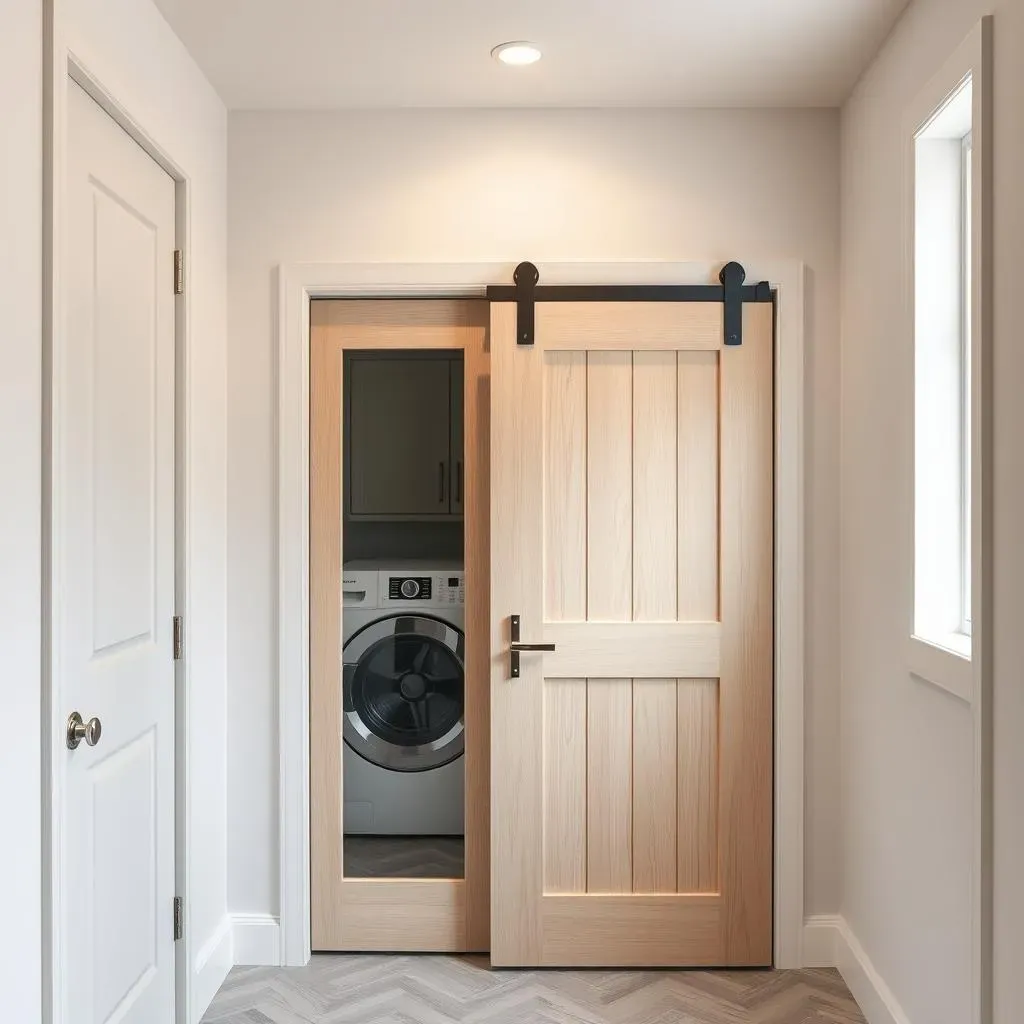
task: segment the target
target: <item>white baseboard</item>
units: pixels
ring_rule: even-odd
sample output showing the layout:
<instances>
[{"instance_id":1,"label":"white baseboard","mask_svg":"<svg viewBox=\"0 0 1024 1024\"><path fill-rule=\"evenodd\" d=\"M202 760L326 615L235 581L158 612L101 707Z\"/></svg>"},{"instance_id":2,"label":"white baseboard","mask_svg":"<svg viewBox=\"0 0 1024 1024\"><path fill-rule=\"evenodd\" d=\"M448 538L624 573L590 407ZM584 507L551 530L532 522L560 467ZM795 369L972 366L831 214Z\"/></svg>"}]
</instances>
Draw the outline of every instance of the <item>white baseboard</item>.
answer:
<instances>
[{"instance_id":1,"label":"white baseboard","mask_svg":"<svg viewBox=\"0 0 1024 1024\"><path fill-rule=\"evenodd\" d=\"M836 949L837 966L848 987L861 1009L869 1024L910 1024L909 1019L888 986L876 970L864 950L844 919L840 918Z\"/></svg>"},{"instance_id":2,"label":"white baseboard","mask_svg":"<svg viewBox=\"0 0 1024 1024\"><path fill-rule=\"evenodd\" d=\"M808 918L805 922L803 943L805 967L836 967L839 971L869 1024L910 1024L908 1017L887 985L875 968L843 917L838 915L822 915Z\"/></svg>"},{"instance_id":3,"label":"white baseboard","mask_svg":"<svg viewBox=\"0 0 1024 1024\"><path fill-rule=\"evenodd\" d=\"M877 971L843 917L836 915L824 915L808 918L805 922L803 943L804 949L804 967L836 967L839 971L869 1024L910 1024L909 1019L888 986Z\"/></svg>"},{"instance_id":4,"label":"white baseboard","mask_svg":"<svg viewBox=\"0 0 1024 1024\"><path fill-rule=\"evenodd\" d=\"M836 967L838 935L842 920L838 915L819 915L810 917L805 920L803 938L803 966L810 968Z\"/></svg>"},{"instance_id":5,"label":"white baseboard","mask_svg":"<svg viewBox=\"0 0 1024 1024\"><path fill-rule=\"evenodd\" d=\"M196 1022L200 1021L223 983L233 964L233 919L226 914L221 923L211 937L204 943L196 957L192 985L192 1007L188 1020Z\"/></svg>"},{"instance_id":6,"label":"white baseboard","mask_svg":"<svg viewBox=\"0 0 1024 1024\"><path fill-rule=\"evenodd\" d=\"M248 914L237 914L232 916L234 964L238 966L280 966L280 927L278 918L270 915Z\"/></svg>"}]
</instances>

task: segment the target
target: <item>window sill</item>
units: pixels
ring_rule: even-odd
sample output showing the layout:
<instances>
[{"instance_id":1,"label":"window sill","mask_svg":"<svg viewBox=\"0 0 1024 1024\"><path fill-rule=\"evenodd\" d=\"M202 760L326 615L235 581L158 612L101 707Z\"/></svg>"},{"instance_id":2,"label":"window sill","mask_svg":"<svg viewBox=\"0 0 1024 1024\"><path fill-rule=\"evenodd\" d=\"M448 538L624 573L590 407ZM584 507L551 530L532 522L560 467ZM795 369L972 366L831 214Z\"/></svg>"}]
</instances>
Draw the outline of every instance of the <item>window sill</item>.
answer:
<instances>
[{"instance_id":1,"label":"window sill","mask_svg":"<svg viewBox=\"0 0 1024 1024\"><path fill-rule=\"evenodd\" d=\"M971 658L971 637L960 633L953 633L942 638L942 642L927 640L914 635L910 637L908 647L908 665L910 674L947 692L968 704L973 701L973 672Z\"/></svg>"}]
</instances>

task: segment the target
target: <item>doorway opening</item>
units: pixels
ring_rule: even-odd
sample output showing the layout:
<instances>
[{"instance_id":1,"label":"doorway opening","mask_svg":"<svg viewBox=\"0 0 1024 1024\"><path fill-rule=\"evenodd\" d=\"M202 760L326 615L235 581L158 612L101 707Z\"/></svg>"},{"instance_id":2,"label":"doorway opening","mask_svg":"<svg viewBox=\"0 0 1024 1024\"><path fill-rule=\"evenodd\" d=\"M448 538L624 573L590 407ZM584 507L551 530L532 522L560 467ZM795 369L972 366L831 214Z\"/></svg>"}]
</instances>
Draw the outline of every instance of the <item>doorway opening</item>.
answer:
<instances>
[{"instance_id":1,"label":"doorway opening","mask_svg":"<svg viewBox=\"0 0 1024 1024\"><path fill-rule=\"evenodd\" d=\"M463 398L465 361L461 350L347 350L343 357L343 568L342 591L343 870L345 878L463 878L465 854L465 610Z\"/></svg>"},{"instance_id":2,"label":"doorway opening","mask_svg":"<svg viewBox=\"0 0 1024 1024\"><path fill-rule=\"evenodd\" d=\"M288 266L280 268L280 464L281 732L281 918L283 963L306 964L312 950L329 948L317 942L318 897L316 844L321 810L316 772L308 773L320 742L318 699L314 682L318 624L315 608L319 573L315 529L320 490L309 455L319 428L314 411L318 401L317 336L332 324L326 306L354 305L351 297L376 295L375 303L395 303L394 293L443 296L462 295L470 302L481 299L491 283L508 278L507 264L388 266L346 264L322 267ZM777 565L774 599L776 697L774 835L774 958L777 967L799 966L803 928L802 821L802 477L798 471L802 441L804 291L800 264L786 261L757 268L787 300L776 305L779 343L775 351L775 480ZM579 281L597 279L631 285L661 286L667 280L685 283L673 300L687 301L689 287L699 288L720 272L717 264L544 265L541 274L562 287L561 299L572 302ZM467 516L467 611L475 615L468 554L475 542ZM471 832L467 823L467 897L474 885ZM491 443L480 438L470 447L467 434L467 460L478 445L486 452ZM473 392L467 353L467 396ZM495 635L490 644L500 651L503 637ZM468 643L467 660L473 661L473 644ZM489 395L490 380L481 389ZM404 347L391 338L391 347Z\"/></svg>"}]
</instances>

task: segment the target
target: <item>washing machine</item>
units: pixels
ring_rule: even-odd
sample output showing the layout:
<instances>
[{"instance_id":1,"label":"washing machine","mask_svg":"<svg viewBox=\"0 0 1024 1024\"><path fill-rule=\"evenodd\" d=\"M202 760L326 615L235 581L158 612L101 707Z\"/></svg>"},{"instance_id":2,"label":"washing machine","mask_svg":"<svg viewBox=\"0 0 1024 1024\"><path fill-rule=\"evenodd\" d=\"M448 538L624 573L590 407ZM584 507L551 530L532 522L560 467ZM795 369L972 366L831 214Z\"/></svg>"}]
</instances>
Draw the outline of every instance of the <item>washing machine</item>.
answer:
<instances>
[{"instance_id":1,"label":"washing machine","mask_svg":"<svg viewBox=\"0 0 1024 1024\"><path fill-rule=\"evenodd\" d=\"M355 835L462 835L464 831L464 734L465 588L462 564L438 562L390 564L354 561L343 565L342 630L344 832Z\"/></svg>"}]
</instances>

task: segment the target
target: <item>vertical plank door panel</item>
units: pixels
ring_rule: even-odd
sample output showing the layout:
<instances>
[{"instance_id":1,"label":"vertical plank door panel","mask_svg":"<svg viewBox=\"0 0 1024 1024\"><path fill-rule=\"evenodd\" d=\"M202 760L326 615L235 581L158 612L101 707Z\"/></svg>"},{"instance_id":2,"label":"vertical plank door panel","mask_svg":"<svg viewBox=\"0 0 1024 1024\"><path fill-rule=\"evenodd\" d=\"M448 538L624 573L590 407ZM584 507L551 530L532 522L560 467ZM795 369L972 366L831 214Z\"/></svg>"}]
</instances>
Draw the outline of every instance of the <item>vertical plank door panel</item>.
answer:
<instances>
[{"instance_id":1,"label":"vertical plank door panel","mask_svg":"<svg viewBox=\"0 0 1024 1024\"><path fill-rule=\"evenodd\" d=\"M678 818L681 825L678 849L678 890L683 893L712 893L718 891L718 841L719 831L718 808L719 767L718 732L718 679L680 679L677 684L678 722Z\"/></svg>"},{"instance_id":2,"label":"vertical plank door panel","mask_svg":"<svg viewBox=\"0 0 1024 1024\"><path fill-rule=\"evenodd\" d=\"M581 893L587 890L587 681L583 679L545 680L544 715L544 821L545 893Z\"/></svg>"},{"instance_id":3,"label":"vertical plank door panel","mask_svg":"<svg viewBox=\"0 0 1024 1024\"><path fill-rule=\"evenodd\" d=\"M588 621L630 621L632 611L632 351L602 351L587 354ZM591 679L588 683L587 807L588 891L611 893L632 891L632 681L628 679Z\"/></svg>"},{"instance_id":4,"label":"vertical plank door panel","mask_svg":"<svg viewBox=\"0 0 1024 1024\"><path fill-rule=\"evenodd\" d=\"M668 679L635 679L633 686L633 892L638 893L671 893L677 891L677 800L676 681Z\"/></svg>"},{"instance_id":5,"label":"vertical plank door panel","mask_svg":"<svg viewBox=\"0 0 1024 1024\"><path fill-rule=\"evenodd\" d=\"M587 702L587 891L591 893L630 893L632 888L632 680L607 679L589 679Z\"/></svg>"},{"instance_id":6,"label":"vertical plank door panel","mask_svg":"<svg viewBox=\"0 0 1024 1024\"><path fill-rule=\"evenodd\" d=\"M677 612L677 474L678 366L675 351L638 351L633 354L633 620L638 621L676 621ZM670 679L635 679L633 683L633 798L632 803L633 891L639 893L676 892L677 876L676 683Z\"/></svg>"},{"instance_id":7,"label":"vertical plank door panel","mask_svg":"<svg viewBox=\"0 0 1024 1024\"><path fill-rule=\"evenodd\" d=\"M679 517L679 590L680 618L687 620L716 620L719 616L719 354L715 352L680 352L679 357L678 399ZM680 679L677 684L679 765L678 770L679 820L687 825L680 831L678 874L679 892L706 893L718 891L718 679Z\"/></svg>"},{"instance_id":8,"label":"vertical plank door panel","mask_svg":"<svg viewBox=\"0 0 1024 1024\"><path fill-rule=\"evenodd\" d=\"M590 352L587 357L587 514L588 518L587 581L587 619L593 621L630 621L632 617L632 352Z\"/></svg>"},{"instance_id":9,"label":"vertical plank door panel","mask_svg":"<svg viewBox=\"0 0 1024 1024\"><path fill-rule=\"evenodd\" d=\"M492 805L501 811L491 816L492 900L491 959L495 967L540 963L542 940L539 896L543 893L543 660L535 655L522 656L522 677L512 681L509 676L509 616L522 614L522 641L540 640L544 604L543 563L544 551L543 462L543 363L540 358L521 363L516 342L516 305L502 302L491 306L492 379L491 510L492 535L491 588L492 613L491 664Z\"/></svg>"},{"instance_id":10,"label":"vertical plank door panel","mask_svg":"<svg viewBox=\"0 0 1024 1024\"><path fill-rule=\"evenodd\" d=\"M544 366L544 446L542 455L544 468L545 582L545 621L583 621L587 616L587 357L585 352L554 352L546 355Z\"/></svg>"},{"instance_id":11,"label":"vertical plank door panel","mask_svg":"<svg viewBox=\"0 0 1024 1024\"><path fill-rule=\"evenodd\" d=\"M587 444L587 361L585 352L564 351L546 354L544 373L544 462L545 576L545 621L581 621L586 618L587 560L586 556ZM545 891L555 893L586 892L587 766L587 685L585 679L560 679L544 681L544 829Z\"/></svg>"},{"instance_id":12,"label":"vertical plank door panel","mask_svg":"<svg viewBox=\"0 0 1024 1024\"><path fill-rule=\"evenodd\" d=\"M719 354L715 352L679 352L678 385L678 518L679 618L684 621L713 621L719 618Z\"/></svg>"}]
</instances>

